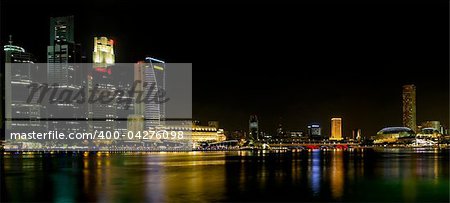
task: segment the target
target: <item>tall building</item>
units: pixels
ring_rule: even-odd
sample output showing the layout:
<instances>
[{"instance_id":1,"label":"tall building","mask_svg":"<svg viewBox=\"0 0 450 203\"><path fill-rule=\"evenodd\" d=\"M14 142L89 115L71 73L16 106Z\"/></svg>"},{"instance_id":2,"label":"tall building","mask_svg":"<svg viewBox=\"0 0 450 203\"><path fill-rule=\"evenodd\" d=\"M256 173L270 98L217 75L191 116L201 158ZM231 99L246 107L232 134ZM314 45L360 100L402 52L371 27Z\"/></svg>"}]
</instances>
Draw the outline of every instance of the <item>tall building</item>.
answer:
<instances>
[{"instance_id":1,"label":"tall building","mask_svg":"<svg viewBox=\"0 0 450 203\"><path fill-rule=\"evenodd\" d=\"M308 134L311 140L312 139L322 139L321 128L319 124L312 124L307 126L308 130Z\"/></svg>"},{"instance_id":2,"label":"tall building","mask_svg":"<svg viewBox=\"0 0 450 203\"><path fill-rule=\"evenodd\" d=\"M165 61L151 57L145 57L145 62L152 68L147 70L145 73L146 81L147 81L151 84L151 82L154 82L155 86L155 90L165 90L166 86L166 70ZM162 102L157 105L159 109L159 118L162 123L160 124L164 124L164 122L163 122L166 118L166 109L165 103ZM151 85L150 85L144 88L148 91L151 86ZM165 98L154 97L156 98L164 100Z\"/></svg>"},{"instance_id":3,"label":"tall building","mask_svg":"<svg viewBox=\"0 0 450 203\"><path fill-rule=\"evenodd\" d=\"M403 115L402 119L404 128L405 127L407 127L411 129L415 132L417 132L416 115L416 89L415 85L410 84L412 85L404 85L403 88L402 98L403 106Z\"/></svg>"},{"instance_id":4,"label":"tall building","mask_svg":"<svg viewBox=\"0 0 450 203\"><path fill-rule=\"evenodd\" d=\"M100 68L100 67L105 68L109 66L114 65L115 61L114 48L114 41L111 39L106 38L108 37L94 37L94 45L93 58L93 62L95 67Z\"/></svg>"},{"instance_id":5,"label":"tall building","mask_svg":"<svg viewBox=\"0 0 450 203\"><path fill-rule=\"evenodd\" d=\"M156 94L157 90L165 88L165 62L160 60L149 57L148 56L144 62L139 62L135 64L134 69L134 82L140 82L136 84L135 91L138 92L152 92L152 95L149 97L158 98L153 94ZM145 129L147 129L158 126L164 125L165 115L165 107L164 103L160 103L157 101L144 101L145 98L137 99L135 97L134 104L134 117L137 116L142 115L145 122Z\"/></svg>"},{"instance_id":6,"label":"tall building","mask_svg":"<svg viewBox=\"0 0 450 203\"><path fill-rule=\"evenodd\" d=\"M331 133L330 140L342 140L342 118L332 118L331 121Z\"/></svg>"},{"instance_id":7,"label":"tall building","mask_svg":"<svg viewBox=\"0 0 450 203\"><path fill-rule=\"evenodd\" d=\"M113 95L116 88L116 84L112 74L112 67L115 61L114 56L113 41L105 37L94 37L93 63L93 68L89 71L88 82L88 86L89 90L97 89L93 98L98 98L102 94L109 92L109 99L114 100ZM124 124L120 128L126 131L127 127L127 122L115 122L117 115L117 102L95 102L89 105L89 117L94 119L95 121L91 122L90 129L99 130L116 130L116 124ZM93 91L88 91L89 96L90 98Z\"/></svg>"},{"instance_id":8,"label":"tall building","mask_svg":"<svg viewBox=\"0 0 450 203\"><path fill-rule=\"evenodd\" d=\"M256 115L251 115L249 119L249 138L253 140L259 140L259 128L258 119Z\"/></svg>"},{"instance_id":9,"label":"tall building","mask_svg":"<svg viewBox=\"0 0 450 203\"><path fill-rule=\"evenodd\" d=\"M356 129L352 130L352 140L354 141L358 141L358 143L361 139L361 129Z\"/></svg>"},{"instance_id":10,"label":"tall building","mask_svg":"<svg viewBox=\"0 0 450 203\"><path fill-rule=\"evenodd\" d=\"M65 16L63 17L54 17L50 18L50 44L47 48L47 82L50 86L50 88L58 88L58 91L62 92L64 91L79 92L86 83L85 72L87 69L76 63L81 63L81 46L75 43L74 22L74 16ZM61 105L48 103L47 106L47 116L53 120L48 122L50 130L69 131L77 130L81 132L86 130L87 106L73 102Z\"/></svg>"},{"instance_id":11,"label":"tall building","mask_svg":"<svg viewBox=\"0 0 450 203\"><path fill-rule=\"evenodd\" d=\"M41 104L34 102L28 103L27 100L31 90L27 86L39 79L36 77L39 67L34 62L35 60L32 54L26 52L24 48L13 45L12 36L10 36L9 44L4 46L5 56L5 115L8 120L6 124L8 130L17 130L21 129L25 130L34 129L38 129L46 126L44 122L39 121L38 119L45 114L45 109ZM32 99L33 102L41 95L37 92ZM20 121L10 121L14 118L23 119Z\"/></svg>"},{"instance_id":12,"label":"tall building","mask_svg":"<svg viewBox=\"0 0 450 203\"><path fill-rule=\"evenodd\" d=\"M49 84L57 83L60 87L74 87L76 88L82 85L83 78L81 68L74 63L81 63L81 55L80 46L74 43L74 16L67 16L65 17L55 17L50 19L50 44L47 48L47 75Z\"/></svg>"}]
</instances>

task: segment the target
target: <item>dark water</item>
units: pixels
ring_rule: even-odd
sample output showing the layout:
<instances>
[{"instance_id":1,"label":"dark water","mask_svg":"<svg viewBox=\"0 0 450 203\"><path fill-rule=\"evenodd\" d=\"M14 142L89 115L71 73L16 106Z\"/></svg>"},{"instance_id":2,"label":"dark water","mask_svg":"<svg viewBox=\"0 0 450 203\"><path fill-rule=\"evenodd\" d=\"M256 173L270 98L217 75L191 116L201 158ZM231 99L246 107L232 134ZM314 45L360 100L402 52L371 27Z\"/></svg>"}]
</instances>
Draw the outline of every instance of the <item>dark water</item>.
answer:
<instances>
[{"instance_id":1,"label":"dark water","mask_svg":"<svg viewBox=\"0 0 450 203\"><path fill-rule=\"evenodd\" d=\"M448 151L439 151L424 153L397 152L391 153L382 153L366 150L364 151L314 151L310 152L257 154L250 152L203 152L128 154L91 155L87 157L79 156L47 155L37 155L3 156L2 161L1 185L2 201L16 201L93 202L97 201L108 202L181 202L199 201L203 202L218 201L343 201L366 202L432 201L449 202L449 160Z\"/></svg>"}]
</instances>

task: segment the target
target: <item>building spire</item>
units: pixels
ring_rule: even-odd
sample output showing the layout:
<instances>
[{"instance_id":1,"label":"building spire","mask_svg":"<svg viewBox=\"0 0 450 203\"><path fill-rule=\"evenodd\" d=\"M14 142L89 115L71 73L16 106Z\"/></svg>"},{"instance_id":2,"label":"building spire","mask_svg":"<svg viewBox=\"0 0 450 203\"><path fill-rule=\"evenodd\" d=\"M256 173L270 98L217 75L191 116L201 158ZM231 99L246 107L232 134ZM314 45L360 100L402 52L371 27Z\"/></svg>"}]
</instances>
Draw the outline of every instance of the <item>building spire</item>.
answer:
<instances>
[{"instance_id":1,"label":"building spire","mask_svg":"<svg viewBox=\"0 0 450 203\"><path fill-rule=\"evenodd\" d=\"M13 41L12 40L12 35L10 33L9 38L9 45L12 45Z\"/></svg>"}]
</instances>

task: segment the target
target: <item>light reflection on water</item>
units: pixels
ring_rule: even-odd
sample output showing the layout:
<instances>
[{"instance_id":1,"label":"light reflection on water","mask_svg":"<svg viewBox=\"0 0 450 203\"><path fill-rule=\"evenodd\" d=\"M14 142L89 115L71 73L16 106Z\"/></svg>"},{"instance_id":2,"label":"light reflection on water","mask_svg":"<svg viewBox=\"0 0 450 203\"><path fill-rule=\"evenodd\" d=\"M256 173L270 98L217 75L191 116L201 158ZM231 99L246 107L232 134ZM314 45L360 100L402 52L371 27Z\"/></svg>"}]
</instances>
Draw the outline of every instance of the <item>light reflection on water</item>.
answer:
<instances>
[{"instance_id":1,"label":"light reflection on water","mask_svg":"<svg viewBox=\"0 0 450 203\"><path fill-rule=\"evenodd\" d=\"M25 155L2 156L2 201L22 201L91 202L99 201L106 202L124 202L223 201L357 201L361 202L398 201L447 201L449 196L449 170L448 151L429 153L376 153L370 150L360 151L326 151L314 150L309 152L287 153L257 153L249 151L229 152L194 152L105 154L97 156Z\"/></svg>"}]
</instances>

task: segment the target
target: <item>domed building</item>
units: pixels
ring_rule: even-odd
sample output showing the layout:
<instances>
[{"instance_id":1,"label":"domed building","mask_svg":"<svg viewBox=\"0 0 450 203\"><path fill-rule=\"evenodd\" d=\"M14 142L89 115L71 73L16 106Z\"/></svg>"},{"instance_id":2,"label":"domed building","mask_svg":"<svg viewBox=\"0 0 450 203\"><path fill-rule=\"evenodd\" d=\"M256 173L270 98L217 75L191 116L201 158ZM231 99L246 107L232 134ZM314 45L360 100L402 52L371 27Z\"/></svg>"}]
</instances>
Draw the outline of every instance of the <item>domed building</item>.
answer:
<instances>
[{"instance_id":1,"label":"domed building","mask_svg":"<svg viewBox=\"0 0 450 203\"><path fill-rule=\"evenodd\" d=\"M380 130L375 137L374 142L374 144L381 144L398 143L402 143L406 144L407 143L411 143L415 138L415 134L413 130L407 127L388 127Z\"/></svg>"}]
</instances>

